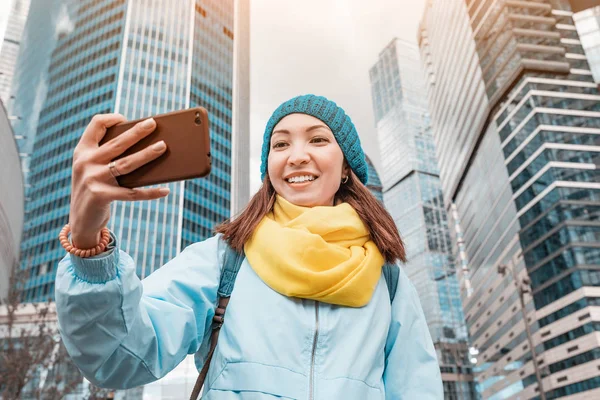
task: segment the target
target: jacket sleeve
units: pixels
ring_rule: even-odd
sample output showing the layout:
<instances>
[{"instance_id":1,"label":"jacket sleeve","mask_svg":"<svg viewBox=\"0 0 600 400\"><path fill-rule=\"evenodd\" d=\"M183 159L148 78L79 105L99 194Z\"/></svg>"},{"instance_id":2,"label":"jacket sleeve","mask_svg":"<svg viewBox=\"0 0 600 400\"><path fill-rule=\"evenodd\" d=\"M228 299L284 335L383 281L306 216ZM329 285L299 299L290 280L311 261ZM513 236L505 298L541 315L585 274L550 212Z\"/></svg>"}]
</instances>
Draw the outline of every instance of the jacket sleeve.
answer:
<instances>
[{"instance_id":1,"label":"jacket sleeve","mask_svg":"<svg viewBox=\"0 0 600 400\"><path fill-rule=\"evenodd\" d=\"M444 398L441 374L435 350L416 290L402 269L400 267L400 274L395 296L392 306L392 317L385 348L385 368L383 378L386 395L386 399L403 399L440 400Z\"/></svg>"},{"instance_id":2,"label":"jacket sleeve","mask_svg":"<svg viewBox=\"0 0 600 400\"><path fill-rule=\"evenodd\" d=\"M189 246L176 257L141 281L136 274L136 266L128 254L116 248L92 258L81 258L68 254L58 265L55 296L60 333L68 353L87 379L99 387L118 389L132 388L160 379L179 364L187 355L195 353L210 333L219 284L223 252L219 245L220 239L216 236L207 240Z\"/></svg>"}]
</instances>

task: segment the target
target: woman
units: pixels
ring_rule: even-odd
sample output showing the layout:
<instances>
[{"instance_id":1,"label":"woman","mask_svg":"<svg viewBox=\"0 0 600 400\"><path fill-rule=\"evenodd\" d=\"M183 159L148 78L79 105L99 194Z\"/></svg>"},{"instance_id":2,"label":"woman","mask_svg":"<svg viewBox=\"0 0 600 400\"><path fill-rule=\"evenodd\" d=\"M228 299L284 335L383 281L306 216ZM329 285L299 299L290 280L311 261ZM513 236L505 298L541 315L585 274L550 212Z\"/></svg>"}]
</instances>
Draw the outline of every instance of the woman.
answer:
<instances>
[{"instance_id":1,"label":"woman","mask_svg":"<svg viewBox=\"0 0 600 400\"><path fill-rule=\"evenodd\" d=\"M367 165L354 124L339 106L323 97L308 95L288 100L277 109L267 124L262 151L262 187L239 217L217 228L218 235L190 247L141 282L137 277L134 261L124 252L117 250L119 240L106 231L100 233L109 220L110 201L152 199L167 195L159 189L125 189L117 186L113 170L126 174L164 153L164 146L146 150L109 164L111 160L154 129L154 122L140 123L115 143L97 146L107 127L125 119L115 114L94 117L74 152L73 185L70 220L72 246L85 250L101 243L97 254L87 258L69 254L59 264L56 287L56 300L61 333L68 352L87 378L99 387L130 388L162 378L189 354L207 351L226 245L245 254L245 259L241 265L205 383L204 399L442 399L443 393L436 355L415 289L402 271L392 304L382 272L384 262L405 261L404 247L391 217L366 188Z\"/></svg>"}]
</instances>

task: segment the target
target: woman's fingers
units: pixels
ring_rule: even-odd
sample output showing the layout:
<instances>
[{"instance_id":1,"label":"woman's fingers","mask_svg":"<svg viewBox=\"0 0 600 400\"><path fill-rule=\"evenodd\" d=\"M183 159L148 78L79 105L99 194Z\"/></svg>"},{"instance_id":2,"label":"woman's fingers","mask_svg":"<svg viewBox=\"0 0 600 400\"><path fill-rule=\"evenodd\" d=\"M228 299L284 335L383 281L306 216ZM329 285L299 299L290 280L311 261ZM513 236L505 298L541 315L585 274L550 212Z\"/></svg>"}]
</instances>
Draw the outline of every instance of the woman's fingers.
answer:
<instances>
[{"instance_id":1,"label":"woman's fingers","mask_svg":"<svg viewBox=\"0 0 600 400\"><path fill-rule=\"evenodd\" d=\"M130 189L118 187L109 187L107 190L107 195L111 200L130 201L151 200L160 198L164 197L168 195L170 191L168 187L148 188L138 188Z\"/></svg>"},{"instance_id":2,"label":"woman's fingers","mask_svg":"<svg viewBox=\"0 0 600 400\"><path fill-rule=\"evenodd\" d=\"M98 156L104 160L112 160L120 155L140 140L144 138L153 132L156 126L156 123L152 117L138 123L128 130L111 140L103 144L98 150Z\"/></svg>"},{"instance_id":3,"label":"woman's fingers","mask_svg":"<svg viewBox=\"0 0 600 400\"><path fill-rule=\"evenodd\" d=\"M167 147L163 140L135 153L115 161L115 169L122 175L129 174L138 168L159 157L165 152Z\"/></svg>"},{"instance_id":4,"label":"woman's fingers","mask_svg":"<svg viewBox=\"0 0 600 400\"><path fill-rule=\"evenodd\" d=\"M126 121L126 119L123 115L116 113L110 114L100 114L94 115L91 121L86 128L79 142L89 145L97 145L104 136L107 128L122 122Z\"/></svg>"}]
</instances>

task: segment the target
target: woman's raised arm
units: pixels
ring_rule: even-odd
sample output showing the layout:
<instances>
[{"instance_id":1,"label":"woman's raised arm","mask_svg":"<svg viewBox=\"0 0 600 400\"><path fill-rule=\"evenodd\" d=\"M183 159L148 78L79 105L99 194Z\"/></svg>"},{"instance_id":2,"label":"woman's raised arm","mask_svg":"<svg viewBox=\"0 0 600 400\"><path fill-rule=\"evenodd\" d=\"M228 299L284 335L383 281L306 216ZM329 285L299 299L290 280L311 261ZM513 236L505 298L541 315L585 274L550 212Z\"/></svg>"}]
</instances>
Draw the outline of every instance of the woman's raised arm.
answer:
<instances>
[{"instance_id":1,"label":"woman's raised arm","mask_svg":"<svg viewBox=\"0 0 600 400\"><path fill-rule=\"evenodd\" d=\"M59 263L55 286L55 294L60 332L69 354L87 378L96 385L109 388L126 388L138 386L158 379L174 368L187 354L196 352L210 329L215 307L220 276L222 252L219 248L220 238L215 237L188 247L182 253L141 282L137 276L135 263L127 253L118 250L117 238L113 237L109 249L93 257L83 258L69 254ZM99 145L108 128L126 120L121 114L102 114L92 117L73 153L71 202L69 220L72 245L80 249L94 248L99 243L100 233L109 221L111 202L117 200L125 201L150 200L167 196L167 188L128 189L118 186L116 176L129 173L162 155L166 149L164 141L112 162L138 141L150 134L157 127L153 118L143 121L103 145Z\"/></svg>"}]
</instances>

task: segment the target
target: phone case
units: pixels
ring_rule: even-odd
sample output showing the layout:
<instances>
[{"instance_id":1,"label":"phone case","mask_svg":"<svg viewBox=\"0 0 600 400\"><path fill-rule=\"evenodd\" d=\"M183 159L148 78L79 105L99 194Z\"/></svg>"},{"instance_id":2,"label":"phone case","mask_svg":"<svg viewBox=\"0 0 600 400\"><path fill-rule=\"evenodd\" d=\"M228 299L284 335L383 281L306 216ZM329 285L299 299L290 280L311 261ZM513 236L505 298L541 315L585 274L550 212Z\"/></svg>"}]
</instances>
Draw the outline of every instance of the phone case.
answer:
<instances>
[{"instance_id":1,"label":"phone case","mask_svg":"<svg viewBox=\"0 0 600 400\"><path fill-rule=\"evenodd\" d=\"M201 177L208 175L211 169L211 160L208 111L202 107L195 107L154 116L156 123L156 128L152 133L135 144L114 160L128 156L162 140L167 144L167 150L160 157L142 166L128 174L116 177L120 186L131 188L170 182ZM109 128L100 143L102 145L128 130L137 123L151 117L148 117L133 121L127 121Z\"/></svg>"}]
</instances>

